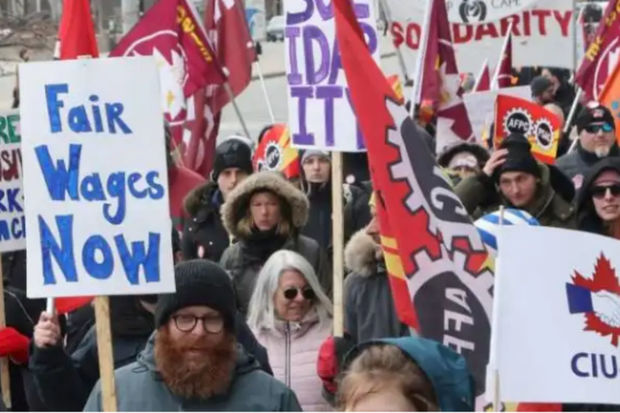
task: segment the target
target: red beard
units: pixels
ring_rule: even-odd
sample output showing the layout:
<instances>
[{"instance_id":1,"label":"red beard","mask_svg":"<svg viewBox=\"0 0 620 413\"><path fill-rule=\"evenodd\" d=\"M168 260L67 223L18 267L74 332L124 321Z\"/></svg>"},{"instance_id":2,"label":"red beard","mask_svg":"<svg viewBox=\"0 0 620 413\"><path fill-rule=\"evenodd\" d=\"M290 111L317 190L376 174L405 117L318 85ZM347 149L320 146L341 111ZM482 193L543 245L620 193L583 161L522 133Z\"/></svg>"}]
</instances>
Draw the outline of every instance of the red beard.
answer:
<instances>
[{"instance_id":1,"label":"red beard","mask_svg":"<svg viewBox=\"0 0 620 413\"><path fill-rule=\"evenodd\" d=\"M226 392L231 382L236 359L235 354L235 337L227 332L218 344L214 346L209 346L202 339L189 335L180 344L171 339L168 329L165 327L158 330L155 339L154 355L157 367L165 382L172 392L178 396L185 398L191 398L195 397L205 399Z\"/></svg>"}]
</instances>

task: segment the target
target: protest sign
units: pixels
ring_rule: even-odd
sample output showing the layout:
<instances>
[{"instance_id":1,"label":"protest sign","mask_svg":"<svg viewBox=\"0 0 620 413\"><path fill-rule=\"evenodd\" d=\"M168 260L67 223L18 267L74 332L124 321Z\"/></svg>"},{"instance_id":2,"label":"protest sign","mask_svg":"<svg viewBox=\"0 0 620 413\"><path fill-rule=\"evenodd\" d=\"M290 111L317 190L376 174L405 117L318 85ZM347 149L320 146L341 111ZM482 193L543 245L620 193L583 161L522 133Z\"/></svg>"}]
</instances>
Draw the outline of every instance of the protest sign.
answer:
<instances>
[{"instance_id":1,"label":"protest sign","mask_svg":"<svg viewBox=\"0 0 620 413\"><path fill-rule=\"evenodd\" d=\"M472 128L478 142L482 142L484 134L493 121L493 115L496 99L499 94L509 96L513 96L528 100L531 98L531 92L529 86L517 86L519 87L504 88L497 90L464 94L463 97Z\"/></svg>"},{"instance_id":2,"label":"protest sign","mask_svg":"<svg viewBox=\"0 0 620 413\"><path fill-rule=\"evenodd\" d=\"M255 170L260 171L264 170L278 172L282 173L287 179L292 179L299 178L300 174L300 168L299 151L295 148L291 146L291 140L290 133L286 124L276 124L272 126L263 134L259 144L254 153L252 162Z\"/></svg>"},{"instance_id":3,"label":"protest sign","mask_svg":"<svg viewBox=\"0 0 620 413\"><path fill-rule=\"evenodd\" d=\"M487 1L487 16L482 23L473 18L467 24L460 19L458 9L466 0L446 0L451 26L452 39L457 53L457 61L460 72L478 73L481 62L487 59L491 68L496 67L510 22L514 21L513 32L513 66L545 66L574 69L573 48L573 17L572 2L567 0L536 0L513 2L503 2ZM386 0L394 19L390 28L395 45L401 48L408 72L414 74L424 19L424 11L429 0ZM503 7L503 11L490 13L491 5L502 3L515 5ZM469 1L472 7L483 2L482 0ZM510 16L502 13L513 11Z\"/></svg>"},{"instance_id":4,"label":"protest sign","mask_svg":"<svg viewBox=\"0 0 620 413\"><path fill-rule=\"evenodd\" d=\"M617 271L620 267L620 252L618 240L588 233L545 227L505 227L500 234L495 289L495 308L497 320L491 333L498 346L492 350L497 357L502 401L510 401L620 404L620 394L617 390L618 376L617 360L620 331L620 288Z\"/></svg>"},{"instance_id":5,"label":"protest sign","mask_svg":"<svg viewBox=\"0 0 620 413\"><path fill-rule=\"evenodd\" d=\"M151 57L31 63L20 65L20 75L22 142L27 243L27 292L29 297L148 294L174 291L170 218L162 110L159 104L159 80L155 60Z\"/></svg>"},{"instance_id":6,"label":"protest sign","mask_svg":"<svg viewBox=\"0 0 620 413\"><path fill-rule=\"evenodd\" d=\"M496 21L522 11L533 6L539 0L446 0L449 20L455 23L476 24Z\"/></svg>"},{"instance_id":7,"label":"protest sign","mask_svg":"<svg viewBox=\"0 0 620 413\"><path fill-rule=\"evenodd\" d=\"M315 148L333 151L358 152L364 150L364 142L355 116L352 109L349 92L341 65L340 54L335 38L334 16L331 4L325 6L323 1L309 0L287 0L284 4L286 20L285 40L289 117L288 124L291 130L293 145L300 148ZM378 40L375 24L375 11L371 0L356 1L356 15L363 29L367 42L375 60L379 60Z\"/></svg>"},{"instance_id":8,"label":"protest sign","mask_svg":"<svg viewBox=\"0 0 620 413\"><path fill-rule=\"evenodd\" d=\"M495 126L494 147L498 148L504 138L513 133L525 136L531 144L532 155L538 160L547 164L554 164L557 153L558 145L561 133L561 123L556 115L536 103L515 97L499 95L496 100L495 115Z\"/></svg>"},{"instance_id":9,"label":"protest sign","mask_svg":"<svg viewBox=\"0 0 620 413\"><path fill-rule=\"evenodd\" d=\"M24 207L24 196L22 190L22 163L19 113L15 110L0 113L0 242L0 253L24 249L26 248L26 241Z\"/></svg>"}]
</instances>

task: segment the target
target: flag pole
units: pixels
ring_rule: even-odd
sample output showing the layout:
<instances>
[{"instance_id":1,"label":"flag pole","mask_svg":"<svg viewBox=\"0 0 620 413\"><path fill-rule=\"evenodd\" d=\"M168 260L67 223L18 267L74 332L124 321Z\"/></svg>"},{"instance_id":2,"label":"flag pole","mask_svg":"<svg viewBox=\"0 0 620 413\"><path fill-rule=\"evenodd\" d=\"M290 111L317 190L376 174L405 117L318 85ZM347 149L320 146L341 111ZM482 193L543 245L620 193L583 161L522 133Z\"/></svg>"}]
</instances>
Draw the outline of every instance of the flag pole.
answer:
<instances>
[{"instance_id":1,"label":"flag pole","mask_svg":"<svg viewBox=\"0 0 620 413\"><path fill-rule=\"evenodd\" d=\"M422 35L420 39L420 43L422 46L418 54L418 58L416 66L416 71L414 74L414 82L412 92L412 96L409 115L413 119L415 112L415 106L420 102L421 84L420 80L422 79L424 62L427 49L427 45L429 34L431 13L433 6L433 0L427 3L424 20L424 26L422 31Z\"/></svg>"},{"instance_id":2,"label":"flag pole","mask_svg":"<svg viewBox=\"0 0 620 413\"><path fill-rule=\"evenodd\" d=\"M0 360L0 385L2 388L2 400L7 409L10 410L12 406L11 397L9 363L8 357L2 357ZM5 306L4 299L4 281L1 262L1 253L0 255L0 326L0 331L6 327Z\"/></svg>"},{"instance_id":3,"label":"flag pole","mask_svg":"<svg viewBox=\"0 0 620 413\"><path fill-rule=\"evenodd\" d=\"M508 43L511 37L514 23L514 19L511 19L502 48L499 60L497 64L495 72L491 82L491 90L495 90L499 89L497 83L499 79L499 73L501 69L501 64L503 60L504 55L506 54L507 50Z\"/></svg>"},{"instance_id":4,"label":"flag pole","mask_svg":"<svg viewBox=\"0 0 620 413\"><path fill-rule=\"evenodd\" d=\"M275 117L273 109L268 93L266 86L265 80L263 74L258 55L255 61L257 71L259 78L262 90L265 100L270 118L272 124L276 123Z\"/></svg>"},{"instance_id":5,"label":"flag pole","mask_svg":"<svg viewBox=\"0 0 620 413\"><path fill-rule=\"evenodd\" d=\"M395 47L395 51L398 59L399 65L403 74L405 81L405 85L411 81L406 67L404 58L402 52L399 47ZM389 5L385 3L385 0L379 0L379 7L382 9L387 21L388 27L392 27L391 26L393 22L391 12Z\"/></svg>"},{"instance_id":6,"label":"flag pole","mask_svg":"<svg viewBox=\"0 0 620 413\"><path fill-rule=\"evenodd\" d=\"M226 91L229 96L231 103L232 103L238 118L245 133L248 139L252 139L247 126L239 108L237 104L236 100L229 83L226 81L223 85Z\"/></svg>"},{"instance_id":7,"label":"flag pole","mask_svg":"<svg viewBox=\"0 0 620 413\"><path fill-rule=\"evenodd\" d=\"M332 152L332 167L331 171L332 197L332 232L333 254L333 335L336 337L343 337L344 333L344 314L343 291L344 269L344 232L343 228L344 224L343 209L343 161L342 152Z\"/></svg>"},{"instance_id":8,"label":"flag pole","mask_svg":"<svg viewBox=\"0 0 620 413\"><path fill-rule=\"evenodd\" d=\"M568 116L565 123L563 132L566 133L570 131L571 126L573 119L575 116L578 105L582 94L583 94L583 90L579 87L576 94L574 99Z\"/></svg>"},{"instance_id":9,"label":"flag pole","mask_svg":"<svg viewBox=\"0 0 620 413\"><path fill-rule=\"evenodd\" d=\"M493 383L493 410L499 412L501 407L500 388L500 377L496 359L497 357L496 353L497 345L496 341L494 339L491 346L494 357L494 359L490 361L493 371L494 378ZM494 305L492 323L493 321L492 328L498 329L499 324L499 318L497 309L497 305ZM501 229L504 224L505 207L502 205L499 210L499 228L498 236L501 232ZM495 273L495 278L496 282L498 273L497 268L498 268L497 263L498 258L496 258ZM495 295L494 302L497 303L498 301L497 289L495 289ZM496 338L497 334L495 334Z\"/></svg>"},{"instance_id":10,"label":"flag pole","mask_svg":"<svg viewBox=\"0 0 620 413\"><path fill-rule=\"evenodd\" d=\"M489 58L485 59L483 63L475 84L473 88L473 92L477 91L477 89L480 83L484 72L488 65L488 59Z\"/></svg>"}]
</instances>

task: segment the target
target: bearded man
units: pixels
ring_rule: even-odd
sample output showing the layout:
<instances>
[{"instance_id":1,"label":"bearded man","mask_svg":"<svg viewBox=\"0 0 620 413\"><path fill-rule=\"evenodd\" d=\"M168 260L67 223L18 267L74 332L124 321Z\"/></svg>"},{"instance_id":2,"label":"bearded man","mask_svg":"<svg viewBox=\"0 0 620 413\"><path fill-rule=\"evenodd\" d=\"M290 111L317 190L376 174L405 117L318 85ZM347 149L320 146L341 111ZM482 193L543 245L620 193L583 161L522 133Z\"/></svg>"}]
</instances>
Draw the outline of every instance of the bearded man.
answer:
<instances>
[{"instance_id":1,"label":"bearded man","mask_svg":"<svg viewBox=\"0 0 620 413\"><path fill-rule=\"evenodd\" d=\"M236 307L233 288L229 276L219 265L210 261L197 259L180 263L175 267L176 293L163 295L158 299L155 315L156 330L135 362L115 371L118 411L301 411L297 398L289 388L261 370L259 364L236 343L235 334ZM96 384L86 404L84 411L102 411L101 383Z\"/></svg>"}]
</instances>

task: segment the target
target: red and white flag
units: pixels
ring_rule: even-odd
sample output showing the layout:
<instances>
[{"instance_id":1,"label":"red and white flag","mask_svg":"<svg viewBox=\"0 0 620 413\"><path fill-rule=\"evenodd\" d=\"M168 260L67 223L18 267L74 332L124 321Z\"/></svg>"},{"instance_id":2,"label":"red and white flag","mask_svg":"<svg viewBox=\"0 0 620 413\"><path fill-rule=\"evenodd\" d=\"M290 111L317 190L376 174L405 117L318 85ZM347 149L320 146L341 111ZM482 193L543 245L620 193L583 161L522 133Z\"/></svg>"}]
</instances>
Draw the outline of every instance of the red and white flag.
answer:
<instances>
[{"instance_id":1,"label":"red and white flag","mask_svg":"<svg viewBox=\"0 0 620 413\"><path fill-rule=\"evenodd\" d=\"M511 21L507 34L496 70L494 77L494 83L493 88L506 88L512 86L512 29L513 25Z\"/></svg>"},{"instance_id":2,"label":"red and white flag","mask_svg":"<svg viewBox=\"0 0 620 413\"><path fill-rule=\"evenodd\" d=\"M373 186L377 194L376 204L381 226L383 251L400 319L415 328L421 336L428 337L453 348L465 357L476 381L477 396L484 393L486 366L488 362L494 274L484 266L488 255L480 236L467 212L434 158L390 85L369 52L349 0L334 0L337 40L340 48L341 60L350 91L352 104L361 127L367 149ZM449 410L472 410L471 401L463 400L463 406L450 406Z\"/></svg>"},{"instance_id":3,"label":"red and white flag","mask_svg":"<svg viewBox=\"0 0 620 413\"><path fill-rule=\"evenodd\" d=\"M193 155L188 149L188 145L180 145L183 128L187 120L192 120L192 106L187 100L200 90L210 85L216 86L224 83L225 77L199 18L192 5L186 0L159 0L123 38L114 50L110 53L111 57L119 56L148 55L154 56L159 67L161 91L161 102L166 118L172 129L175 144L180 147L183 161L190 169L197 170L190 161Z\"/></svg>"},{"instance_id":4,"label":"red and white flag","mask_svg":"<svg viewBox=\"0 0 620 413\"><path fill-rule=\"evenodd\" d=\"M489 91L491 86L491 78L490 71L487 60L485 60L481 69L481 71L477 79L474 87L474 91L477 92Z\"/></svg>"},{"instance_id":5,"label":"red and white flag","mask_svg":"<svg viewBox=\"0 0 620 413\"><path fill-rule=\"evenodd\" d=\"M91 13L89 0L64 0L62 17L59 25L58 38L54 57L62 60L75 59L79 57L88 57L95 58L99 55Z\"/></svg>"},{"instance_id":6,"label":"red and white flag","mask_svg":"<svg viewBox=\"0 0 620 413\"><path fill-rule=\"evenodd\" d=\"M460 86L459 73L452 41L445 0L429 0L422 46L420 50L418 67L419 73L414 99L416 103L426 100L434 102L437 115L437 152L456 141L476 141L462 97L463 92Z\"/></svg>"},{"instance_id":7,"label":"red and white flag","mask_svg":"<svg viewBox=\"0 0 620 413\"><path fill-rule=\"evenodd\" d=\"M601 92L609 75L610 75L618 61L618 53L620 46L620 14L617 10L617 1L609 1L592 42L588 46L581 64L575 78L575 83L579 85L583 91L587 100L598 100Z\"/></svg>"}]
</instances>

